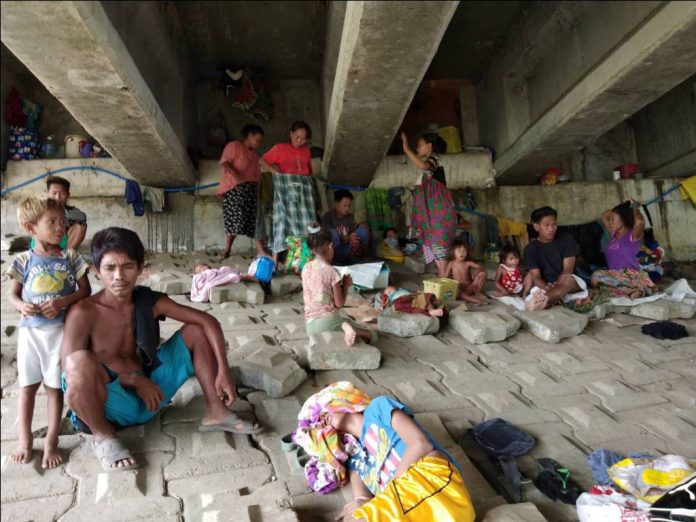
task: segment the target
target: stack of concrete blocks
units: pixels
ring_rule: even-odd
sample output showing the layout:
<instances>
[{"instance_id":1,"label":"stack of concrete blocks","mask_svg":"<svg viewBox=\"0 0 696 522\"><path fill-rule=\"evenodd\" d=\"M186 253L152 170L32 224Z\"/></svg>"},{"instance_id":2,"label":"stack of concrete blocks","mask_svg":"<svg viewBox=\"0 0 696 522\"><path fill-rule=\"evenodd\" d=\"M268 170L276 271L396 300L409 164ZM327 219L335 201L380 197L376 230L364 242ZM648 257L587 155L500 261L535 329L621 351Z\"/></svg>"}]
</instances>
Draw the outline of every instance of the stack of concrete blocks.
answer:
<instances>
[{"instance_id":1,"label":"stack of concrete blocks","mask_svg":"<svg viewBox=\"0 0 696 522\"><path fill-rule=\"evenodd\" d=\"M235 302L253 304L263 304L265 299L265 295L263 290L258 283L253 283L239 282L218 286L213 288L210 293L210 303Z\"/></svg>"},{"instance_id":2,"label":"stack of concrete blocks","mask_svg":"<svg viewBox=\"0 0 696 522\"><path fill-rule=\"evenodd\" d=\"M512 313L530 332L543 341L554 343L558 343L563 338L575 336L580 334L588 324L589 318L588 314L580 314L559 306L556 306L546 310L530 311L524 311L516 310Z\"/></svg>"},{"instance_id":3,"label":"stack of concrete blocks","mask_svg":"<svg viewBox=\"0 0 696 522\"><path fill-rule=\"evenodd\" d=\"M473 344L480 344L503 341L517 332L521 326L521 322L506 311L498 309L482 312L476 312L456 309L450 312L449 322L452 327L469 342Z\"/></svg>"},{"instance_id":4,"label":"stack of concrete blocks","mask_svg":"<svg viewBox=\"0 0 696 522\"><path fill-rule=\"evenodd\" d=\"M284 397L289 394L305 381L307 374L293 359L288 353L266 336L251 332L247 334L238 335L233 339L228 339L229 348L227 352L228 361L234 378L238 383L264 391L272 398Z\"/></svg>"},{"instance_id":5,"label":"stack of concrete blocks","mask_svg":"<svg viewBox=\"0 0 696 522\"><path fill-rule=\"evenodd\" d=\"M378 349L363 342L358 338L353 346L349 347L345 343L343 331L336 332L323 332L311 336L308 348L308 360L310 369L315 370L370 370L379 368L381 354Z\"/></svg>"},{"instance_id":6,"label":"stack of concrete blocks","mask_svg":"<svg viewBox=\"0 0 696 522\"><path fill-rule=\"evenodd\" d=\"M302 286L302 282L299 276L292 274L286 274L282 275L276 276L271 280L270 286L272 295L277 297L286 295L298 291Z\"/></svg>"},{"instance_id":7,"label":"stack of concrete blocks","mask_svg":"<svg viewBox=\"0 0 696 522\"><path fill-rule=\"evenodd\" d=\"M180 271L172 270L168 270L156 273L152 273L148 279L143 282L143 286L148 286L153 290L165 293L169 295L181 295L190 293L192 279L191 275L185 273Z\"/></svg>"},{"instance_id":8,"label":"stack of concrete blocks","mask_svg":"<svg viewBox=\"0 0 696 522\"><path fill-rule=\"evenodd\" d=\"M422 314L397 313L390 314L380 314L377 319L378 328L380 332L392 334L396 336L405 338L437 333L439 330L440 324L438 318Z\"/></svg>"},{"instance_id":9,"label":"stack of concrete blocks","mask_svg":"<svg viewBox=\"0 0 696 522\"><path fill-rule=\"evenodd\" d=\"M629 314L639 317L659 321L677 319L689 319L693 317L696 312L696 305L686 300L682 302L677 302L666 299L660 299L655 301L637 305L629 308Z\"/></svg>"}]
</instances>

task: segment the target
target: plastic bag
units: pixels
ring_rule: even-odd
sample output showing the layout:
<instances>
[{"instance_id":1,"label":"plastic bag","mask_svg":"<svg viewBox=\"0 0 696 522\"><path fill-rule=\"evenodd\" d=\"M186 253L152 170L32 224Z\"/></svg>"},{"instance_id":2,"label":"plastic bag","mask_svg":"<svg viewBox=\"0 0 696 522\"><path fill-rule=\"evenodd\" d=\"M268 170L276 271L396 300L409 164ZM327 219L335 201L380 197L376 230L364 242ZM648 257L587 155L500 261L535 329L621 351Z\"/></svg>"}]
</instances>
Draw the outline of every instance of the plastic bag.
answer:
<instances>
[{"instance_id":1,"label":"plastic bag","mask_svg":"<svg viewBox=\"0 0 696 522\"><path fill-rule=\"evenodd\" d=\"M288 250L286 264L286 270L290 270L299 275L307 262L311 261L314 257L309 248L305 239L297 236L288 236L286 239Z\"/></svg>"},{"instance_id":2,"label":"plastic bag","mask_svg":"<svg viewBox=\"0 0 696 522\"><path fill-rule=\"evenodd\" d=\"M626 496L614 491L613 494L600 494L582 493L578 498L576 502L577 515L580 522L650 522L651 518L648 513L632 509L621 505L622 501L627 498Z\"/></svg>"},{"instance_id":3,"label":"plastic bag","mask_svg":"<svg viewBox=\"0 0 696 522\"><path fill-rule=\"evenodd\" d=\"M614 464L608 471L609 477L624 490L647 502L652 503L665 493L677 485L687 477L696 471L696 462L690 461L681 456L673 455L667 455L657 458L627 458Z\"/></svg>"}]
</instances>

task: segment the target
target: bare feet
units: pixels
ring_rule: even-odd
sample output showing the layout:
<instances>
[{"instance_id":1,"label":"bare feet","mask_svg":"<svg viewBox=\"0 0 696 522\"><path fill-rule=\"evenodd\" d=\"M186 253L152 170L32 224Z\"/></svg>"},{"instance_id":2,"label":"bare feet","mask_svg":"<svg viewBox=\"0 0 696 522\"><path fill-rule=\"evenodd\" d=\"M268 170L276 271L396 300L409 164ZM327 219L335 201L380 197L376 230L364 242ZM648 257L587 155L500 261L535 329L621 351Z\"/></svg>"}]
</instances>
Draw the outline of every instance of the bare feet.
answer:
<instances>
[{"instance_id":1,"label":"bare feet","mask_svg":"<svg viewBox=\"0 0 696 522\"><path fill-rule=\"evenodd\" d=\"M356 339L357 333L353 326L346 322L342 323L342 329L344 332L344 338L346 345L350 347L354 344Z\"/></svg>"},{"instance_id":2,"label":"bare feet","mask_svg":"<svg viewBox=\"0 0 696 522\"><path fill-rule=\"evenodd\" d=\"M10 458L13 462L23 464L28 463L31 459L33 451L33 438L29 437L28 439L20 439L17 444L14 450L10 455Z\"/></svg>"},{"instance_id":3,"label":"bare feet","mask_svg":"<svg viewBox=\"0 0 696 522\"><path fill-rule=\"evenodd\" d=\"M633 299L637 299L643 297L643 293L641 290L637 290L629 294L629 298Z\"/></svg>"},{"instance_id":4,"label":"bare feet","mask_svg":"<svg viewBox=\"0 0 696 522\"><path fill-rule=\"evenodd\" d=\"M440 317L444 315L444 311L442 308L438 308L429 311L429 315L433 317Z\"/></svg>"},{"instance_id":5,"label":"bare feet","mask_svg":"<svg viewBox=\"0 0 696 522\"><path fill-rule=\"evenodd\" d=\"M63 463L63 459L60 451L57 446L57 441L51 441L51 442L47 439L44 446L44 453L42 461L42 468L47 469L51 469L61 465Z\"/></svg>"},{"instance_id":6,"label":"bare feet","mask_svg":"<svg viewBox=\"0 0 696 522\"><path fill-rule=\"evenodd\" d=\"M548 304L549 300L547 295L543 290L539 290L531 293L526 299L525 302L525 309L528 311L535 311L544 309Z\"/></svg>"}]
</instances>

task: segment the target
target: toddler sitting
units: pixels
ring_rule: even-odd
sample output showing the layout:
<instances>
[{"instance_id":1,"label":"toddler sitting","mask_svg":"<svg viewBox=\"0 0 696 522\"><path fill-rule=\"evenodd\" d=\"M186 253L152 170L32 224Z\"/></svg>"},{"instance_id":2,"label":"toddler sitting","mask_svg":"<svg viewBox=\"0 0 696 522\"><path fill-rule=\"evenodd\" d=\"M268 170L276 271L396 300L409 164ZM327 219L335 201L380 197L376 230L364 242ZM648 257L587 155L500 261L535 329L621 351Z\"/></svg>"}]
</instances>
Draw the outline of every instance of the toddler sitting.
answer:
<instances>
[{"instance_id":1,"label":"toddler sitting","mask_svg":"<svg viewBox=\"0 0 696 522\"><path fill-rule=\"evenodd\" d=\"M504 246L499 253L500 264L495 275L495 290L493 294L496 297L509 296L519 296L527 293L531 286L531 280L524 277L519 267L521 259L520 253L515 246Z\"/></svg>"},{"instance_id":2,"label":"toddler sitting","mask_svg":"<svg viewBox=\"0 0 696 522\"><path fill-rule=\"evenodd\" d=\"M384 239L377 245L376 250L377 257L382 258L391 258L395 260L399 259L403 262L404 253L400 246L400 239L397 231L393 228L388 228L384 230Z\"/></svg>"}]
</instances>

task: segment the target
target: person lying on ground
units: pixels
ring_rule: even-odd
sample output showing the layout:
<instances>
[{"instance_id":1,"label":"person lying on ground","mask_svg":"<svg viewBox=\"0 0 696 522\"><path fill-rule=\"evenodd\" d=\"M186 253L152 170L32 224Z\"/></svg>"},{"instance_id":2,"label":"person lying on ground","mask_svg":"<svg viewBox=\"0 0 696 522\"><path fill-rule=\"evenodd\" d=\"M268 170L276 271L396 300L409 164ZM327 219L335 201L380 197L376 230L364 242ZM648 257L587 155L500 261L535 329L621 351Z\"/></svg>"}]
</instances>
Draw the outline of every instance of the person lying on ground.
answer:
<instances>
[{"instance_id":1,"label":"person lying on ground","mask_svg":"<svg viewBox=\"0 0 696 522\"><path fill-rule=\"evenodd\" d=\"M526 298L526 309L531 310L537 310L546 308L561 302L567 295L579 292L586 289L586 283L578 276L574 274L576 257L579 253L579 248L575 240L568 234L557 234L557 213L555 209L546 206L534 210L531 215L531 219L534 230L538 233L538 237L530 242L525 249L523 259L523 266L528 271L531 282L531 288Z\"/></svg>"},{"instance_id":2,"label":"person lying on ground","mask_svg":"<svg viewBox=\"0 0 696 522\"><path fill-rule=\"evenodd\" d=\"M48 403L48 429L45 437L42 467L46 469L59 466L63 461L58 445L63 399L60 383L60 351L65 315L68 308L92 293L87 274L89 268L83 257L73 249L64 250L58 245L65 233L65 211L63 205L54 199L29 197L20 202L17 208L17 215L20 226L32 235L34 243L33 248L16 256L6 272L12 279L10 285L9 302L21 315L18 327L17 350L17 364L19 391L17 416L18 440L16 448L10 455L10 461L24 464L31 460L33 449L33 434L31 427L36 394L43 381Z\"/></svg>"},{"instance_id":3,"label":"person lying on ground","mask_svg":"<svg viewBox=\"0 0 696 522\"><path fill-rule=\"evenodd\" d=\"M370 245L370 229L367 223L356 224L355 218L349 210L354 196L349 190L339 189L334 194L334 208L325 213L322 219L322 227L330 231L334 247L334 264L339 265L351 264L358 258L367 257Z\"/></svg>"},{"instance_id":4,"label":"person lying on ground","mask_svg":"<svg viewBox=\"0 0 696 522\"><path fill-rule=\"evenodd\" d=\"M105 471L132 469L139 465L117 437L117 428L143 424L155 417L188 378L195 375L201 386L205 403L205 408L199 431L225 431L242 434L257 434L262 428L258 424L243 420L229 410L237 396L227 360L224 337L219 322L209 314L177 303L164 294L135 284L144 267L144 247L136 233L127 229L113 227L97 232L92 241L91 253L96 274L104 285L104 289L72 307L67 314L61 352L63 368L62 383L71 422L78 431L93 434L95 453ZM159 321L167 317L182 322L184 326L160 345Z\"/></svg>"},{"instance_id":5,"label":"person lying on ground","mask_svg":"<svg viewBox=\"0 0 696 522\"><path fill-rule=\"evenodd\" d=\"M342 381L328 386L306 400L298 416L298 427L292 437L312 458L308 466L332 470L329 476L334 476L333 487L350 482L353 500L346 504L336 520L358 520L368 522L387 520L395 520L419 522L439 520L446 521L473 522L475 515L470 496L457 463L413 417L413 413L403 404L387 396L372 398L350 382Z\"/></svg>"},{"instance_id":6,"label":"person lying on ground","mask_svg":"<svg viewBox=\"0 0 696 522\"><path fill-rule=\"evenodd\" d=\"M486 271L484 267L477 263L468 259L469 251L466 245L460 240L455 240L452 244L450 251L450 255L451 261L447 264L446 277L451 277L459 283L459 298L467 302L475 304L485 304L488 302L482 292L486 279ZM474 272L473 278L472 271Z\"/></svg>"},{"instance_id":7,"label":"person lying on ground","mask_svg":"<svg viewBox=\"0 0 696 522\"><path fill-rule=\"evenodd\" d=\"M315 258L307 263L302 270L302 282L305 313L306 329L309 336L326 331L343 331L346 345L351 347L358 337L373 345L377 338L377 333L365 325L344 317L340 315L338 310L344 306L352 281L350 275L341 277L335 268L331 265L334 255L334 245L330 231L323 228L317 223L313 223L310 227L307 243Z\"/></svg>"},{"instance_id":8,"label":"person lying on ground","mask_svg":"<svg viewBox=\"0 0 696 522\"><path fill-rule=\"evenodd\" d=\"M411 314L416 314L427 315L433 317L443 317L445 313L443 306L437 306L435 295L431 293L413 291L389 285L381 295L382 310L392 307L394 311Z\"/></svg>"}]
</instances>

